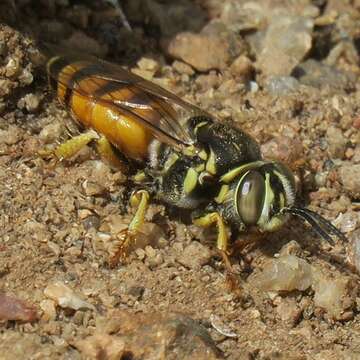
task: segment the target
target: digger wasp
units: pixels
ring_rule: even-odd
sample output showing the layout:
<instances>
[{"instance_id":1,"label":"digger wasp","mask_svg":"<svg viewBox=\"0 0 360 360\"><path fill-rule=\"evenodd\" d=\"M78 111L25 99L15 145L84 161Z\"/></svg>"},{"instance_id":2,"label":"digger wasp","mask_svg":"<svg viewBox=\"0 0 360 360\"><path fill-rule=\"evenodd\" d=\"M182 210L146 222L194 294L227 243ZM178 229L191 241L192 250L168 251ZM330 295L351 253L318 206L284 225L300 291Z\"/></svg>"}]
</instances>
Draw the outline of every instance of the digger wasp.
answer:
<instances>
[{"instance_id":1,"label":"digger wasp","mask_svg":"<svg viewBox=\"0 0 360 360\"><path fill-rule=\"evenodd\" d=\"M274 231L284 224L290 215L295 215L308 222L319 235L327 241L332 242L332 234L344 240L344 235L328 221L318 214L306 208L297 205L295 193L295 181L292 172L281 162L263 160L258 143L247 134L234 126L223 123L204 111L159 86L128 71L117 65L96 58L71 54L52 56L47 63L48 77L57 92L57 97L71 113L72 117L88 131L74 137L56 148L55 155L61 159L69 158L88 143L95 142L100 154L111 161L121 163L117 153L136 164L137 172L130 180L139 190L134 192L130 199L132 205L136 207L135 215L123 235L122 242L113 258L112 263L124 258L135 239L143 222L150 199L191 212L193 223L200 226L217 225L217 248L226 256L229 243L229 228L244 232L256 229L261 232Z\"/></svg>"}]
</instances>

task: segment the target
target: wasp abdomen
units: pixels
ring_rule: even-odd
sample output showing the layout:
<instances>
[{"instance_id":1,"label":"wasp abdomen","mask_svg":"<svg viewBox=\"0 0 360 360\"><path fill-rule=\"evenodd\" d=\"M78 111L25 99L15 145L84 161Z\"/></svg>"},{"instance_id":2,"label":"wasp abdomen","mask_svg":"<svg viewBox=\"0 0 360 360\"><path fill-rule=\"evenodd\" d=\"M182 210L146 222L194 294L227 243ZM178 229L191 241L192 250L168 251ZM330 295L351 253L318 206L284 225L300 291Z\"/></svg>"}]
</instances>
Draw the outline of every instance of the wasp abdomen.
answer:
<instances>
[{"instance_id":1,"label":"wasp abdomen","mask_svg":"<svg viewBox=\"0 0 360 360\"><path fill-rule=\"evenodd\" d=\"M148 155L148 147L153 137L151 131L138 122L136 117L133 113L112 104L113 99L120 99L124 102L130 102L135 100L138 95L138 90L133 87L125 85L119 82L111 82L106 79L96 77L97 75L97 66L90 63L84 62L78 62L70 63L60 57L56 57L49 61L48 70L57 80L56 86L59 100L69 108L74 118L80 123L87 128L91 128L103 135L117 148L127 157L136 160L144 160ZM147 111L143 109L138 109L139 113Z\"/></svg>"}]
</instances>

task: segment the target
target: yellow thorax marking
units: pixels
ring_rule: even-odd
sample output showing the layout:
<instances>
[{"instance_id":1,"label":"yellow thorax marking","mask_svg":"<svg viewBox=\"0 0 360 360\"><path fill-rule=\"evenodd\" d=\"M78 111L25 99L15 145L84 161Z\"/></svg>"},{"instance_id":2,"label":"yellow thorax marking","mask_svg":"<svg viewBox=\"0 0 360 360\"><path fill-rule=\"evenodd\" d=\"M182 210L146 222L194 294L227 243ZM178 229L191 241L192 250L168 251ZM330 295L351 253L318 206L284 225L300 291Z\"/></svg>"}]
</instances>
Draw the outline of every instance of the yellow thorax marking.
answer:
<instances>
[{"instance_id":1,"label":"yellow thorax marking","mask_svg":"<svg viewBox=\"0 0 360 360\"><path fill-rule=\"evenodd\" d=\"M197 155L198 154L198 150L195 146L191 145L186 147L185 147L183 151L183 154L187 156L193 157Z\"/></svg>"},{"instance_id":2,"label":"yellow thorax marking","mask_svg":"<svg viewBox=\"0 0 360 360\"><path fill-rule=\"evenodd\" d=\"M198 178L198 174L196 170L192 168L189 168L186 175L184 182L184 190L186 194L190 194L192 191L196 186Z\"/></svg>"},{"instance_id":3,"label":"yellow thorax marking","mask_svg":"<svg viewBox=\"0 0 360 360\"><path fill-rule=\"evenodd\" d=\"M176 154L174 153L170 155L166 161L163 168L164 173L166 173L171 167L171 166L175 164L175 163L179 158L180 157Z\"/></svg>"},{"instance_id":4,"label":"yellow thorax marking","mask_svg":"<svg viewBox=\"0 0 360 360\"><path fill-rule=\"evenodd\" d=\"M211 148L210 153L208 160L206 164L206 172L207 170L210 174L215 175L216 173L216 163L215 154Z\"/></svg>"}]
</instances>

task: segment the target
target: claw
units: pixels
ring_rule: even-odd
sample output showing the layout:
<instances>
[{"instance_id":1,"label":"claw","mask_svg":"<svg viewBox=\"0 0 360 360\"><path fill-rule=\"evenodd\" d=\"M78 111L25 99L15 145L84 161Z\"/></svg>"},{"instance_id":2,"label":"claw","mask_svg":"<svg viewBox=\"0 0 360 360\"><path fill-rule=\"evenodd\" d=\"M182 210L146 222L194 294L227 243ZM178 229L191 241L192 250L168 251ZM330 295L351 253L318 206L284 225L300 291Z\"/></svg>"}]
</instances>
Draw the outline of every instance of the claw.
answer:
<instances>
[{"instance_id":1,"label":"claw","mask_svg":"<svg viewBox=\"0 0 360 360\"><path fill-rule=\"evenodd\" d=\"M110 256L108 261L111 268L115 267L120 263L125 263L128 256L129 256L132 246L136 241L135 235L128 227L119 233L117 237L116 241L114 241L110 250L109 249Z\"/></svg>"}]
</instances>

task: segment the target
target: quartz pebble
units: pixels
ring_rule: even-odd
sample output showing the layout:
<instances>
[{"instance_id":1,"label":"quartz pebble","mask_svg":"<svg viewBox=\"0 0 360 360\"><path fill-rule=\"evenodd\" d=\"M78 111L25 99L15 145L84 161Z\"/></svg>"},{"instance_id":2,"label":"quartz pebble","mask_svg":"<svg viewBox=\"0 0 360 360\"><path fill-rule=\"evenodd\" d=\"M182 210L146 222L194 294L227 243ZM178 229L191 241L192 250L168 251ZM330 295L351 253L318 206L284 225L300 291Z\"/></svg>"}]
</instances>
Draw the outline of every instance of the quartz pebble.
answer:
<instances>
[{"instance_id":1,"label":"quartz pebble","mask_svg":"<svg viewBox=\"0 0 360 360\"><path fill-rule=\"evenodd\" d=\"M57 315L56 310L55 302L54 301L49 299L46 299L40 302L40 307L43 312L42 319L46 321L55 320Z\"/></svg>"},{"instance_id":2,"label":"quartz pebble","mask_svg":"<svg viewBox=\"0 0 360 360\"><path fill-rule=\"evenodd\" d=\"M28 94L19 100L17 106L21 109L25 108L28 112L36 112L37 108L38 109L40 102L40 97L35 94Z\"/></svg>"},{"instance_id":3,"label":"quartz pebble","mask_svg":"<svg viewBox=\"0 0 360 360\"><path fill-rule=\"evenodd\" d=\"M313 276L311 266L304 260L292 255L285 255L268 263L260 274L256 275L254 279L255 286L259 287L264 290L271 291L282 291L305 290L310 287L313 281Z\"/></svg>"},{"instance_id":4,"label":"quartz pebble","mask_svg":"<svg viewBox=\"0 0 360 360\"><path fill-rule=\"evenodd\" d=\"M348 233L354 231L360 223L360 213L353 211L349 211L345 213L340 213L338 217L335 219L334 224L339 228L341 232L346 233Z\"/></svg>"},{"instance_id":5,"label":"quartz pebble","mask_svg":"<svg viewBox=\"0 0 360 360\"><path fill-rule=\"evenodd\" d=\"M327 315L333 319L338 320L342 320L342 316L346 314L346 310L351 310L351 308L354 304L354 300L349 293L351 289L351 285L348 279L346 278L328 279L317 275L314 283L313 288L315 291L314 300L315 306L319 307L326 311Z\"/></svg>"},{"instance_id":6,"label":"quartz pebble","mask_svg":"<svg viewBox=\"0 0 360 360\"><path fill-rule=\"evenodd\" d=\"M275 96L280 96L288 94L295 91L299 89L300 84L296 78L289 76L271 76L267 78L265 85L266 90L271 94Z\"/></svg>"},{"instance_id":7,"label":"quartz pebble","mask_svg":"<svg viewBox=\"0 0 360 360\"><path fill-rule=\"evenodd\" d=\"M81 297L76 294L73 290L66 285L60 281L56 281L47 286L44 291L45 296L55 301L57 305L63 308L69 308L75 310L85 309L89 309L93 310L95 309L93 305L81 299Z\"/></svg>"},{"instance_id":8,"label":"quartz pebble","mask_svg":"<svg viewBox=\"0 0 360 360\"><path fill-rule=\"evenodd\" d=\"M271 23L268 28L264 39L262 51L259 56L258 63L259 67L265 75L278 75L289 76L293 70L305 56L311 48L312 42L312 38L313 20L309 18L282 15L280 16L274 16Z\"/></svg>"},{"instance_id":9,"label":"quartz pebble","mask_svg":"<svg viewBox=\"0 0 360 360\"><path fill-rule=\"evenodd\" d=\"M339 320L344 320L352 316L352 308L355 304L354 291L355 288L347 277L329 278L324 275L318 270L302 259L293 255L285 255L273 260L268 263L260 274L254 275L253 280L254 285L261 289L272 293L281 292L290 292L296 290L303 291L311 287L315 291L314 300L315 306L321 308L327 315L328 319ZM295 311L293 306L284 305L278 309L280 317L284 319L292 319L292 323L300 316L299 309Z\"/></svg>"}]
</instances>

